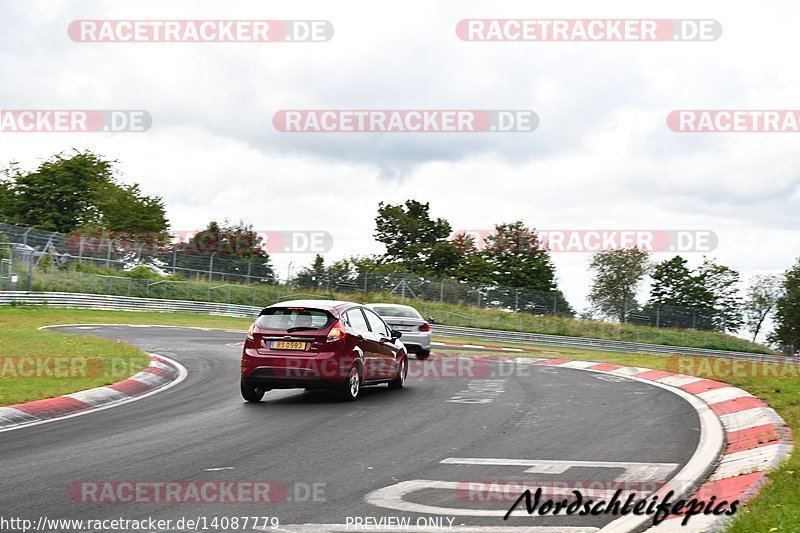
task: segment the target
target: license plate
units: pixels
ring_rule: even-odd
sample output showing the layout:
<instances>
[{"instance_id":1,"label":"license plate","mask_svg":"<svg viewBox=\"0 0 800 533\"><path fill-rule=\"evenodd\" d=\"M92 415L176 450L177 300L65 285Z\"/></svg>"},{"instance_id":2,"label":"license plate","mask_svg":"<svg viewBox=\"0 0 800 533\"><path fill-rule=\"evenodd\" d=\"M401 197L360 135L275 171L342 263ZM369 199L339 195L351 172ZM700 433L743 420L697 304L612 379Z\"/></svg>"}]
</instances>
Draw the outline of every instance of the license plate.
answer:
<instances>
[{"instance_id":1,"label":"license plate","mask_svg":"<svg viewBox=\"0 0 800 533\"><path fill-rule=\"evenodd\" d=\"M270 349L295 350L305 350L306 346L306 342L282 341L270 341Z\"/></svg>"}]
</instances>

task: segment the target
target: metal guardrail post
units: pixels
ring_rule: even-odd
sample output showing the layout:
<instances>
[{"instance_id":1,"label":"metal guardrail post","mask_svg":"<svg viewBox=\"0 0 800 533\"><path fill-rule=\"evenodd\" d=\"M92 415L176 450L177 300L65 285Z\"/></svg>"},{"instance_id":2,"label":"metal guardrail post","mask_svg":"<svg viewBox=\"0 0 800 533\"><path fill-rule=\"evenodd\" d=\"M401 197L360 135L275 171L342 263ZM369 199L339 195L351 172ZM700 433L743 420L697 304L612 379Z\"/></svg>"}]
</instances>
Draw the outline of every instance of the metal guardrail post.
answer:
<instances>
[{"instance_id":1,"label":"metal guardrail post","mask_svg":"<svg viewBox=\"0 0 800 533\"><path fill-rule=\"evenodd\" d=\"M213 268L214 258L217 252L216 251L211 254L209 264L208 278L208 282L210 283L212 282ZM209 290L209 298L210 296L210 288Z\"/></svg>"}]
</instances>

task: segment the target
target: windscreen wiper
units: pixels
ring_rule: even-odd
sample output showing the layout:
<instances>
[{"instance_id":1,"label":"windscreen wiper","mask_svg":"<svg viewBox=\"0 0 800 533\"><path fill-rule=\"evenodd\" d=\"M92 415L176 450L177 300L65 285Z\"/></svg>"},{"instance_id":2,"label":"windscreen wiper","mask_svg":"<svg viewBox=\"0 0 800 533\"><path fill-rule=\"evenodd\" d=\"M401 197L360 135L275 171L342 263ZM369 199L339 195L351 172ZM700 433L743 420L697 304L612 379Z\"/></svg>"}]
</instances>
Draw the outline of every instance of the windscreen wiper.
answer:
<instances>
[{"instance_id":1,"label":"windscreen wiper","mask_svg":"<svg viewBox=\"0 0 800 533\"><path fill-rule=\"evenodd\" d=\"M295 327L289 328L286 330L288 334L289 333L300 331L312 331L320 329L312 326L301 326L299 327Z\"/></svg>"}]
</instances>

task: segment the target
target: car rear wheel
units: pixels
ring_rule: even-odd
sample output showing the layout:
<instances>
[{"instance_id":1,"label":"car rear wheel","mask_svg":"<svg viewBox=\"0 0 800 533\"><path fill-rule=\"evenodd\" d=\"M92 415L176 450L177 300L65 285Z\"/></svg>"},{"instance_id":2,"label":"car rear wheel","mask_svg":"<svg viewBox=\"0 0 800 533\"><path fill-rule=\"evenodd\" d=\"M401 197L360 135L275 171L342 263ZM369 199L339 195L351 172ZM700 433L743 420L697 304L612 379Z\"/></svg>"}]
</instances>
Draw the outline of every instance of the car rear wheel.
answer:
<instances>
[{"instance_id":1,"label":"car rear wheel","mask_svg":"<svg viewBox=\"0 0 800 533\"><path fill-rule=\"evenodd\" d=\"M268 389L261 387L255 386L243 379L241 379L241 383L240 385L242 397L248 402L260 402L263 397L265 393Z\"/></svg>"},{"instance_id":2,"label":"car rear wheel","mask_svg":"<svg viewBox=\"0 0 800 533\"><path fill-rule=\"evenodd\" d=\"M421 359L422 360L427 359L430 355L430 351L429 349L427 350L422 350L416 354L417 359Z\"/></svg>"},{"instance_id":3,"label":"car rear wheel","mask_svg":"<svg viewBox=\"0 0 800 533\"><path fill-rule=\"evenodd\" d=\"M404 384L407 374L407 358L403 356L398 367L398 372L396 378L388 383L389 388L394 390L398 390L404 388Z\"/></svg>"},{"instance_id":4,"label":"car rear wheel","mask_svg":"<svg viewBox=\"0 0 800 533\"><path fill-rule=\"evenodd\" d=\"M358 366L354 365L351 369L348 377L343 384L340 393L343 400L348 401L352 401L356 400L360 391L361 381L360 371Z\"/></svg>"}]
</instances>

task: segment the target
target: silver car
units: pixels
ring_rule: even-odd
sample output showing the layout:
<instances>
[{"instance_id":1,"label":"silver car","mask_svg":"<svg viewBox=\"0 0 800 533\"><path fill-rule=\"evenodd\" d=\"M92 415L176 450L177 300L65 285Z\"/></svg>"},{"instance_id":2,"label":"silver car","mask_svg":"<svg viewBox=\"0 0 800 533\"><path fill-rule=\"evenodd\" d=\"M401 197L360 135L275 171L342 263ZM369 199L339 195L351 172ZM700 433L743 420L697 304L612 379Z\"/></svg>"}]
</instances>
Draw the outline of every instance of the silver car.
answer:
<instances>
[{"instance_id":1,"label":"silver car","mask_svg":"<svg viewBox=\"0 0 800 533\"><path fill-rule=\"evenodd\" d=\"M415 353L418 359L425 359L430 355L431 341L432 335L430 325L414 307L399 304L379 303L365 305L374 311L388 324L390 328L402 332L401 340L410 353Z\"/></svg>"}]
</instances>

